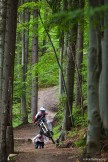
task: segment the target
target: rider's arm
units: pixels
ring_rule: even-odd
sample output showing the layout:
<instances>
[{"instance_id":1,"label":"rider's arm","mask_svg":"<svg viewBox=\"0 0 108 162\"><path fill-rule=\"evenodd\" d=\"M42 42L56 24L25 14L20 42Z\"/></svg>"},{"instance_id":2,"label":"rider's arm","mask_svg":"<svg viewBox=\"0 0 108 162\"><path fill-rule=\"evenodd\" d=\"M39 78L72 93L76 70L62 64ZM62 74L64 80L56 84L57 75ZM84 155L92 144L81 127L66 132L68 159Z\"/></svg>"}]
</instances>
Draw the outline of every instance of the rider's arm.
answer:
<instances>
[{"instance_id":1,"label":"rider's arm","mask_svg":"<svg viewBox=\"0 0 108 162\"><path fill-rule=\"evenodd\" d=\"M39 116L40 116L40 112L39 112L35 115L34 119L34 123L37 121Z\"/></svg>"},{"instance_id":2,"label":"rider's arm","mask_svg":"<svg viewBox=\"0 0 108 162\"><path fill-rule=\"evenodd\" d=\"M42 113L38 112L35 117L37 119L41 114Z\"/></svg>"}]
</instances>

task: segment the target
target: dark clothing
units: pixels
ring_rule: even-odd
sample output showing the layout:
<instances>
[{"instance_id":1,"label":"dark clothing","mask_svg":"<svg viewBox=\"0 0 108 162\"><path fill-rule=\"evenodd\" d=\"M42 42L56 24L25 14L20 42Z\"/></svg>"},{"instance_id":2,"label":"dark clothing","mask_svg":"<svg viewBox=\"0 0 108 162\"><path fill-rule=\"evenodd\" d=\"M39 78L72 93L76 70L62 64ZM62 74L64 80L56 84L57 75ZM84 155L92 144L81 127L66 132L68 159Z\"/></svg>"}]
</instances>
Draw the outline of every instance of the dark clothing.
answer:
<instances>
[{"instance_id":1,"label":"dark clothing","mask_svg":"<svg viewBox=\"0 0 108 162\"><path fill-rule=\"evenodd\" d=\"M40 148L44 148L44 142L37 141L35 144L35 148L37 149Z\"/></svg>"}]
</instances>

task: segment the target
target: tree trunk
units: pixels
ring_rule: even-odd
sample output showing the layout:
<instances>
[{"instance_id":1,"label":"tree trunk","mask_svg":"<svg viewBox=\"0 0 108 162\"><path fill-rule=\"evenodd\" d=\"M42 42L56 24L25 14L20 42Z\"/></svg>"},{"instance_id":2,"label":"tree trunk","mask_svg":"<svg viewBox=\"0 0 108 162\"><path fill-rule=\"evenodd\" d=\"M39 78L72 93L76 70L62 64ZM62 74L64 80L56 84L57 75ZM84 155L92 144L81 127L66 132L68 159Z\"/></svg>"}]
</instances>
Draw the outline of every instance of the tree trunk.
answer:
<instances>
[{"instance_id":1,"label":"tree trunk","mask_svg":"<svg viewBox=\"0 0 108 162\"><path fill-rule=\"evenodd\" d=\"M26 44L27 43L29 42L26 42L26 31L27 30L23 29L22 34L22 89L21 104L21 122L24 124L28 123L28 115L27 111L26 98L26 80L27 66L27 55L29 55L25 52L28 52ZM26 20L25 13L26 11L24 10L22 14L22 21L24 24ZM22 0L22 4L26 1Z\"/></svg>"},{"instance_id":2,"label":"tree trunk","mask_svg":"<svg viewBox=\"0 0 108 162\"><path fill-rule=\"evenodd\" d=\"M72 112L73 101L74 87L74 83L75 67L75 61L76 51L76 47L77 31L77 24L75 23L72 28L70 27L68 34L68 45L67 49L66 64L66 82L67 96L68 98L67 99L65 108L64 113L65 113L64 116L64 126L62 126L66 129L64 130L70 130L73 125ZM69 0L68 4L69 8L70 9L72 10L77 8L78 2L79 1L74 2L76 1L71 1Z\"/></svg>"},{"instance_id":3,"label":"tree trunk","mask_svg":"<svg viewBox=\"0 0 108 162\"><path fill-rule=\"evenodd\" d=\"M60 46L60 58L59 62L61 67L61 69L59 69L59 95L62 95L64 91L63 78L62 79L63 75L62 77L63 69L63 60L64 46L64 34L65 33L61 32L60 41L59 39L60 44L59 42ZM62 71L61 72L61 70L62 70Z\"/></svg>"},{"instance_id":4,"label":"tree trunk","mask_svg":"<svg viewBox=\"0 0 108 162\"><path fill-rule=\"evenodd\" d=\"M100 23L100 16L95 13L96 14L92 16L90 15L89 23L90 21L89 32L89 44L88 63L88 125L87 144L87 153L91 154L95 154L95 153L100 147L100 141L101 125L101 121L99 109L99 83L101 68L101 42ZM92 1L90 0L89 2L89 6L94 8L98 6L98 2L96 1Z\"/></svg>"},{"instance_id":5,"label":"tree trunk","mask_svg":"<svg viewBox=\"0 0 108 162\"><path fill-rule=\"evenodd\" d=\"M76 107L81 107L82 109L82 114L83 112L83 103L82 88L82 71L83 55L83 39L84 35L83 37L84 31L84 17L81 16L81 17L78 23L78 29L77 44L77 52L76 63L77 61L76 66L77 64L76 71L76 90L75 99L75 103ZM84 0L80 0L79 3L79 7L80 9L84 9Z\"/></svg>"},{"instance_id":6,"label":"tree trunk","mask_svg":"<svg viewBox=\"0 0 108 162\"><path fill-rule=\"evenodd\" d=\"M6 148L7 156L10 154L14 153L14 145L13 134L13 130L12 126L7 126L6 135Z\"/></svg>"},{"instance_id":7,"label":"tree trunk","mask_svg":"<svg viewBox=\"0 0 108 162\"><path fill-rule=\"evenodd\" d=\"M35 75L32 76L32 93L31 97L32 95L31 101L31 105L32 119L34 119L34 117L36 114L38 110L38 74L36 71ZM34 33L36 34L33 35L33 39L32 52L32 67L35 66L33 65L38 63L38 25L39 24L35 23L33 29L34 29ZM34 15L34 21L35 19L37 23L38 17L38 9L37 9L35 10L34 11L33 17Z\"/></svg>"},{"instance_id":8,"label":"tree trunk","mask_svg":"<svg viewBox=\"0 0 108 162\"><path fill-rule=\"evenodd\" d=\"M10 15L9 1L8 0L7 7L6 22L5 40L4 49L5 50L4 53L3 67L3 71L2 86L2 102L1 106L2 110L1 117L1 129L0 144L0 158L1 162L5 162L7 157L6 154L6 135L7 121L7 117L8 111L7 113L8 108L8 104L7 100L8 96L8 92L9 78L9 68L10 70L9 63L9 46L10 44L8 35L9 31L8 28L10 28L10 25L8 20ZM6 6L2 6L5 8L6 8ZM7 51L6 49L7 47Z\"/></svg>"},{"instance_id":9,"label":"tree trunk","mask_svg":"<svg viewBox=\"0 0 108 162\"><path fill-rule=\"evenodd\" d=\"M16 23L16 16L14 20L13 13L15 14L17 10L17 0L13 2L12 0L8 0L7 2L7 6L6 23L5 37L4 52L3 68L3 72L2 89L2 112L0 130L1 130L0 143L0 161L3 162L7 161L7 149L6 149L8 145L6 145L6 131L9 119L8 117L11 117L7 114L10 114L10 109L9 102L11 98L11 96L9 99L10 87L9 85L10 81L10 74L13 70L11 66L10 65L13 60L13 58L11 61L11 57L13 50L13 49L15 46L15 42L13 42L13 38L15 41L15 32L14 34L13 29L14 31L16 26L12 24ZM13 3L14 5L15 13L14 11L12 7L13 7ZM13 145L11 145L11 148L13 148ZM13 137L10 139L13 140ZM12 38L10 41L10 37ZM5 5L4 8L6 9ZM13 57L14 59L14 54ZM10 144L12 144L11 142ZM13 65L13 62L12 63Z\"/></svg>"},{"instance_id":10,"label":"tree trunk","mask_svg":"<svg viewBox=\"0 0 108 162\"><path fill-rule=\"evenodd\" d=\"M7 0L1 0L0 3L1 10L0 11L1 16L0 19L0 109L1 107L2 90L2 82L3 68L3 59L4 45L5 33L6 19L6 7L3 6L6 6ZM1 119L1 115L0 117Z\"/></svg>"},{"instance_id":11,"label":"tree trunk","mask_svg":"<svg viewBox=\"0 0 108 162\"><path fill-rule=\"evenodd\" d=\"M13 97L13 86L14 70L14 66L15 50L16 37L16 33L17 17L17 10L18 0L11 0L10 10L10 14L11 16L9 17L9 21L11 28L7 30L11 31L8 34L9 39L11 36L10 49L10 65L9 80L8 96L8 119L7 123L8 121L7 125L9 126L10 134L8 134L8 130L7 131L7 141L11 141L7 143L7 154L15 152L14 151L14 145L13 136L12 121L12 113ZM8 129L8 127L6 128Z\"/></svg>"},{"instance_id":12,"label":"tree trunk","mask_svg":"<svg viewBox=\"0 0 108 162\"><path fill-rule=\"evenodd\" d=\"M101 94L101 102L102 100L101 109L101 115L103 127L105 130L106 135L108 136L108 77L107 73L108 69L108 11L105 11L104 16L104 37L103 44L102 59L102 77L101 75L102 83ZM108 5L108 0L105 0L105 5Z\"/></svg>"}]
</instances>

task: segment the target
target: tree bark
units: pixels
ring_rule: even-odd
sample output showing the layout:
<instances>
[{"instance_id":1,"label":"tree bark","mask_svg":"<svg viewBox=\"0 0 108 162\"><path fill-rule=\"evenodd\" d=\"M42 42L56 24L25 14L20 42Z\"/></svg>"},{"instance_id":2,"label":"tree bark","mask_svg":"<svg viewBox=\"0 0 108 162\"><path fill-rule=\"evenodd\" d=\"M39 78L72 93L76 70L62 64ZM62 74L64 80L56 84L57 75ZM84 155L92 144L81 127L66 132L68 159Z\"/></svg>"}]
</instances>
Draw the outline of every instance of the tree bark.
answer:
<instances>
[{"instance_id":1,"label":"tree bark","mask_svg":"<svg viewBox=\"0 0 108 162\"><path fill-rule=\"evenodd\" d=\"M77 23L74 23L72 29L70 26L68 33L67 32L68 36L68 45L67 49L66 64L66 84L67 94L68 100L67 98L66 105L64 111L64 126L63 126L65 130L70 130L73 125L72 112L73 101L74 87L74 83L75 67L75 63L76 51L76 47L77 31ZM68 9L71 10L75 9L79 6L76 5L78 5L78 1L73 1L75 0L71 1L69 0L68 3Z\"/></svg>"},{"instance_id":2,"label":"tree bark","mask_svg":"<svg viewBox=\"0 0 108 162\"><path fill-rule=\"evenodd\" d=\"M28 123L28 115L27 111L26 98L26 80L27 66L27 57L29 55L25 52L29 52L28 51L26 43L28 44L29 43L25 41L29 41L26 39L26 31L24 28L22 31L22 89L21 104L21 122L24 124ZM22 14L22 22L25 23L26 21L26 16L25 18L26 11L24 10ZM22 4L27 1L23 0L22 0Z\"/></svg>"},{"instance_id":3,"label":"tree bark","mask_svg":"<svg viewBox=\"0 0 108 162\"><path fill-rule=\"evenodd\" d=\"M1 11L1 17L0 22L1 20L0 27L0 31L1 29L0 34L0 113L1 111L0 116L0 162L6 162L6 155L5 157L6 153L6 125L4 115L5 117L4 109L6 109L2 106L3 104L3 100L2 102L3 97L2 95L4 91L2 85L3 87L3 65L4 53L5 37L6 21L7 5L7 0L3 0L5 1L0 1Z\"/></svg>"},{"instance_id":4,"label":"tree bark","mask_svg":"<svg viewBox=\"0 0 108 162\"><path fill-rule=\"evenodd\" d=\"M34 21L36 21L33 27L34 32L33 37L32 52L32 67L36 64L38 63L38 26L37 22L38 18L38 9L35 9L33 12ZM35 75L32 76L32 88L31 101L31 105L32 119L34 119L34 117L36 114L38 110L38 74L36 71Z\"/></svg>"},{"instance_id":5,"label":"tree bark","mask_svg":"<svg viewBox=\"0 0 108 162\"><path fill-rule=\"evenodd\" d=\"M90 14L89 25L89 44L88 63L88 98L87 96L88 102L88 125L87 144L87 153L91 154L95 154L95 152L99 150L100 146L101 125L101 121L99 109L99 83L101 68L101 43L100 24L100 17L95 12L95 15L91 16ZM93 8L97 7L99 5L99 1L95 1L95 2L90 0L89 2L89 6Z\"/></svg>"},{"instance_id":6,"label":"tree bark","mask_svg":"<svg viewBox=\"0 0 108 162\"><path fill-rule=\"evenodd\" d=\"M6 21L6 6L7 0L1 0L0 3L1 8L0 13L1 17L0 18L0 109L1 107L2 90L2 79L3 75L2 77L3 73L3 57L4 53L3 55L4 51L4 47L5 35Z\"/></svg>"},{"instance_id":7,"label":"tree bark","mask_svg":"<svg viewBox=\"0 0 108 162\"><path fill-rule=\"evenodd\" d=\"M81 16L81 17L78 23L78 28L77 43L77 50L76 65L77 65L76 70L76 90L75 99L75 103L76 107L81 107L82 109L82 115L83 113L83 103L82 88L82 71L83 55L83 39L84 35L83 37L84 31L84 17ZM84 0L80 0L79 3L79 7L80 9L84 9Z\"/></svg>"},{"instance_id":8,"label":"tree bark","mask_svg":"<svg viewBox=\"0 0 108 162\"><path fill-rule=\"evenodd\" d=\"M1 132L0 141L0 161L3 162L7 161L7 149L6 149L8 145L6 143L6 134L7 126L9 123L10 115L10 107L9 102L11 102L11 97L9 97L9 94L13 95L12 94L12 92L10 92L10 77L11 71L13 74L13 70L11 65L10 67L11 62L13 66L13 62L14 54L12 53L15 48L15 41L13 43L13 40L15 40L15 33L13 30L15 31L16 30L16 17L14 17L16 14L14 13L17 13L17 0L16 1L8 0L7 2L7 6L8 7L4 6L5 10L7 7L6 18L6 24L5 37L4 52L3 69L2 89L2 106L1 123L0 128ZM11 147L13 150L13 144L11 143L9 144L12 144ZM14 9L16 10L13 10L13 3L14 5ZM13 55L12 60L11 59L11 55ZM15 15L13 16L13 12ZM10 41L10 37L12 38ZM10 139L13 140L13 138Z\"/></svg>"},{"instance_id":9,"label":"tree bark","mask_svg":"<svg viewBox=\"0 0 108 162\"><path fill-rule=\"evenodd\" d=\"M62 78L63 76L62 76L62 72L63 72L63 55L64 55L64 32L61 32L60 39L59 39L59 44L60 44L60 59L59 58L60 66L61 66L61 69L59 68L59 95L62 95L64 91L64 84L63 84L63 78ZM62 71L61 71L62 70Z\"/></svg>"},{"instance_id":10,"label":"tree bark","mask_svg":"<svg viewBox=\"0 0 108 162\"><path fill-rule=\"evenodd\" d=\"M11 131L10 132L9 130L10 134L6 133L7 135L7 141L11 141L8 143L6 143L7 147L7 154L13 153L14 151L14 144L12 123L12 113L13 97L13 87L14 71L14 67L15 51L16 36L16 32L17 18L17 10L18 0L11 0L10 12L10 16L11 15L9 19L10 19L10 23L9 21L11 28L8 30L10 31L8 37L10 38L11 36L10 49L10 65L9 80L8 95L8 121L7 121L8 123L7 124L9 127ZM8 130L8 127L7 128ZM8 149L9 148L11 149Z\"/></svg>"},{"instance_id":11,"label":"tree bark","mask_svg":"<svg viewBox=\"0 0 108 162\"><path fill-rule=\"evenodd\" d=\"M102 59L102 74L101 76L102 82L100 96L101 94L101 101L102 101L100 110L101 114L102 122L103 127L105 130L106 135L108 136L108 74L107 76L108 68L108 11L105 11L104 16L104 35L103 44ZM108 5L108 0L105 0L105 5Z\"/></svg>"}]
</instances>

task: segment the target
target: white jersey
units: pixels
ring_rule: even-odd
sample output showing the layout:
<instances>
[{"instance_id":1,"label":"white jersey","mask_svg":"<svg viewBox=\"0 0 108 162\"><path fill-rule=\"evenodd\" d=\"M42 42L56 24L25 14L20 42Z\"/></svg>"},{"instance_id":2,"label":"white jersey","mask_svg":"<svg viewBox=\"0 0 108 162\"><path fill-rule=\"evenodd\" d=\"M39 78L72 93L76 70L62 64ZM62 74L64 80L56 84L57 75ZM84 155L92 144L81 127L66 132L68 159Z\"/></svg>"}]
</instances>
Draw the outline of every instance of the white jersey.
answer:
<instances>
[{"instance_id":1,"label":"white jersey","mask_svg":"<svg viewBox=\"0 0 108 162\"><path fill-rule=\"evenodd\" d=\"M38 135L35 136L32 140L32 142L35 144L38 140L39 142L43 142L47 143L48 142L48 138L43 135L38 134Z\"/></svg>"}]
</instances>

